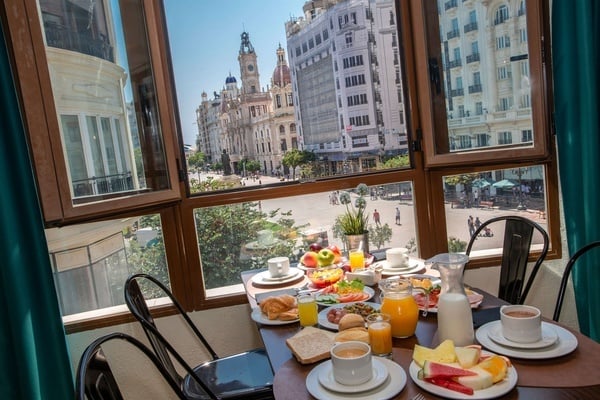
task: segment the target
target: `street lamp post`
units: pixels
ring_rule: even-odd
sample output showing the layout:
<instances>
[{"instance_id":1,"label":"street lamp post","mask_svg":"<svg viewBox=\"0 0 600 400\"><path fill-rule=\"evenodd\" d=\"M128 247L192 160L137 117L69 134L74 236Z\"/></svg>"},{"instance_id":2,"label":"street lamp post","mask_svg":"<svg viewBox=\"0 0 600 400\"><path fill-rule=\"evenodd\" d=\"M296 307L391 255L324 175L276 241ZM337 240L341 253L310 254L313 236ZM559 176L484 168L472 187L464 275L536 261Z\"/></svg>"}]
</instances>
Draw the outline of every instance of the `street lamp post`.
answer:
<instances>
[{"instance_id":1,"label":"street lamp post","mask_svg":"<svg viewBox=\"0 0 600 400\"><path fill-rule=\"evenodd\" d=\"M528 170L527 168L523 168L519 167L517 170L513 170L513 174L517 174L519 183L519 203L517 207L518 210L526 210L527 208L524 202L523 188L522 181L522 175L526 173Z\"/></svg>"}]
</instances>

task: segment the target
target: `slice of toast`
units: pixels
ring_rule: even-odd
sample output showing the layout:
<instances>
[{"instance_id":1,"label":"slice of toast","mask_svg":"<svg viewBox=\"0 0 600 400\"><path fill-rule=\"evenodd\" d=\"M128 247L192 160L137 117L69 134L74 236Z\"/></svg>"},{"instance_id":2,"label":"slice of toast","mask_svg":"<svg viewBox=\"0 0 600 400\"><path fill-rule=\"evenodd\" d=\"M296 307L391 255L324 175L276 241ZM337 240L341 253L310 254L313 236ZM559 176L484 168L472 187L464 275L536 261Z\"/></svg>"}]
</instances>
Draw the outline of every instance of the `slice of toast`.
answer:
<instances>
[{"instance_id":1,"label":"slice of toast","mask_svg":"<svg viewBox=\"0 0 600 400\"><path fill-rule=\"evenodd\" d=\"M311 364L326 359L330 358L330 350L334 343L334 333L316 328L312 327L307 327L292 337L286 340L286 344L290 349L295 358L302 364Z\"/></svg>"}]
</instances>

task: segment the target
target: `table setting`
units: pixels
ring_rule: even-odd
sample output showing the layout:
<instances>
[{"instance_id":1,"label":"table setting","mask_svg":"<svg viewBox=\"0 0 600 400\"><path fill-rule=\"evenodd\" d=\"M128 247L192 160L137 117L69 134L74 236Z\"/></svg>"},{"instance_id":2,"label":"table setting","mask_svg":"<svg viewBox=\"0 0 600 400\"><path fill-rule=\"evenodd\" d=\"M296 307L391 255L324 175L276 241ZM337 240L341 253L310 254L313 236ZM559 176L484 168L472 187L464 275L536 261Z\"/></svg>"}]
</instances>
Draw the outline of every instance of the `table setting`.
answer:
<instances>
[{"instance_id":1,"label":"table setting","mask_svg":"<svg viewBox=\"0 0 600 400\"><path fill-rule=\"evenodd\" d=\"M440 329L440 314L445 313L443 308L432 307L429 314L422 313L422 307L417 306L416 325L412 332L391 332L393 347L386 358L373 353L372 377L365 384L342 384L333 378L331 354L324 354L341 335L339 322L334 315L348 307L351 314L360 313L362 308L369 305L371 315L386 314L381 304L385 299L385 279L407 281L411 288L410 296L417 303L421 291L413 290L420 285L444 286L444 279L448 280L448 273L429 260L422 263L429 266L422 273L382 276L378 282L363 288L372 293L366 301L328 303L317 301L318 297L330 295L322 292L325 286L318 287L309 279L281 287L277 286L276 290L293 290L298 294L303 289L310 293L315 304L315 316L302 325L298 320L273 322L254 317L275 371L274 391L277 399L333 399L380 398L409 399L419 393L425 393L428 398L463 398L484 399L501 397L510 399L544 397L548 399L561 398L566 393L577 393L577 398L597 398L589 394L600 392L600 376L596 373L577 373L581 369L595 372L600 346L588 338L557 323L539 317L539 336L525 340L506 337L502 325L502 307L507 303L479 289L462 287L468 312L470 331L459 332ZM488 387L475 390L470 396L445 386L449 381L435 382L422 379L423 369L413 359L416 346L428 346L432 349L449 339L457 348L473 346L479 348L482 361L492 355L508 360L505 377ZM287 341L304 332L313 334L308 348L326 337L329 342L323 345L317 361L302 364ZM365 316L364 323L349 329L362 330L346 336L367 342L369 327ZM255 287L253 277L257 272L242 273L246 288ZM453 325L460 314L454 311ZM251 304L255 297L247 291ZM260 294L269 298L269 290ZM357 342L344 339L344 342ZM377 261L370 266L377 266Z\"/></svg>"}]
</instances>

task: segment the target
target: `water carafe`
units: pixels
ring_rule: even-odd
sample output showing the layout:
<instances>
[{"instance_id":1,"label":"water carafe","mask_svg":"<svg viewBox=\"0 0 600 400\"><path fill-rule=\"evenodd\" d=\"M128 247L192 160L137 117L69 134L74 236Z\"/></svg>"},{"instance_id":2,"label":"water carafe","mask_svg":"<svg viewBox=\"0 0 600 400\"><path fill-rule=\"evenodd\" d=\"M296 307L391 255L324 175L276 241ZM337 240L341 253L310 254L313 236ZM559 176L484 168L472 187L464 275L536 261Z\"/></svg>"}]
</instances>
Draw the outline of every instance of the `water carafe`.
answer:
<instances>
[{"instance_id":1,"label":"water carafe","mask_svg":"<svg viewBox=\"0 0 600 400\"><path fill-rule=\"evenodd\" d=\"M464 289L463 278L463 274L464 268L469 259L467 255L455 253L440 253L427 261L433 264L432 268L440 271L441 285L441 289L437 306L438 310L437 314L438 324L438 338L440 342L449 339L453 340L455 346L463 346L473 344L474 340L474 333L472 317L472 312L469 301Z\"/></svg>"}]
</instances>

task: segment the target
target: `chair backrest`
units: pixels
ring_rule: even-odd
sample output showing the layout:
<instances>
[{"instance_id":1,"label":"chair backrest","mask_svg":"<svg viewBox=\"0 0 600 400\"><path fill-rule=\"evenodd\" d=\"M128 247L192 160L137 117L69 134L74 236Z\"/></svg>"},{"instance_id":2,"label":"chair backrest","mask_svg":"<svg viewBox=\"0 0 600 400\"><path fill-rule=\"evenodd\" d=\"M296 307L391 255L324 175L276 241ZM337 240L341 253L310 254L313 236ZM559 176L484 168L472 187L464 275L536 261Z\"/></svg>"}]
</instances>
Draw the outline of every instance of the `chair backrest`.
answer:
<instances>
[{"instance_id":1,"label":"chair backrest","mask_svg":"<svg viewBox=\"0 0 600 400\"><path fill-rule=\"evenodd\" d=\"M130 344L143 353L165 379L175 394L181 399L186 399L182 391L179 382L175 381L151 350L138 340L126 334L120 332L116 332L101 337L92 342L85 350L80 359L76 376L76 400L123 400L122 395L113 373L101 347L107 342L113 340L121 340ZM140 367L146 368L146 365Z\"/></svg>"},{"instance_id":2,"label":"chair backrest","mask_svg":"<svg viewBox=\"0 0 600 400\"><path fill-rule=\"evenodd\" d=\"M125 301L129 309L133 315L141 324L158 358L173 379L182 384L184 378L179 374L171 357L173 357L186 371L199 386L203 388L210 398L218 398L197 375L191 367L160 332L155 324L154 319L144 297L138 281L144 281L159 288L165 296L169 297L179 314L187 324L214 359L218 359L217 355L168 288L164 284L154 277L150 275L141 273L132 275L126 280L124 292Z\"/></svg>"},{"instance_id":3,"label":"chair backrest","mask_svg":"<svg viewBox=\"0 0 600 400\"><path fill-rule=\"evenodd\" d=\"M505 222L498 297L513 304L523 304L531 287L537 273L548 251L549 245L549 238L545 229L532 220L519 216L508 215L489 219L483 222L474 232L467 246L466 252L469 256L476 240L483 240L488 239L478 235L491 225L503 221ZM531 251L531 243L535 231L539 232L543 239L543 247L536 259L526 284L525 279L528 261Z\"/></svg>"},{"instance_id":4,"label":"chair backrest","mask_svg":"<svg viewBox=\"0 0 600 400\"><path fill-rule=\"evenodd\" d=\"M576 262L581 256L585 254L592 249L600 246L600 241L595 241L586 245L573 254L570 258L564 270L560 285L556 303L554 312L553 316L553 320L558 322L560 315L567 286L570 274Z\"/></svg>"}]
</instances>

